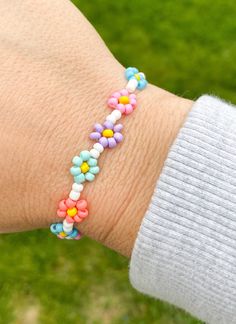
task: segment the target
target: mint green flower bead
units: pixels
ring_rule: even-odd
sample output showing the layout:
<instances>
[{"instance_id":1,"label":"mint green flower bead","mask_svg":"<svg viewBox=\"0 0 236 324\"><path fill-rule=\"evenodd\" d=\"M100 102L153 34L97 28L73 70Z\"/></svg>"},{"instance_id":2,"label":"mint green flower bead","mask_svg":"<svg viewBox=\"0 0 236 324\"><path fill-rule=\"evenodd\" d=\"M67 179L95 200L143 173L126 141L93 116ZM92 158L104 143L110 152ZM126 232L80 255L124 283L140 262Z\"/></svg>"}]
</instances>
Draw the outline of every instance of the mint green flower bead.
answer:
<instances>
[{"instance_id":1,"label":"mint green flower bead","mask_svg":"<svg viewBox=\"0 0 236 324\"><path fill-rule=\"evenodd\" d=\"M85 175L86 180L90 182L91 182L95 179L95 175L91 174L93 173L87 172Z\"/></svg>"},{"instance_id":2,"label":"mint green flower bead","mask_svg":"<svg viewBox=\"0 0 236 324\"><path fill-rule=\"evenodd\" d=\"M81 166L82 162L83 164L83 159L82 161L81 157L77 156L74 156L72 160L72 163L76 165L77 166Z\"/></svg>"},{"instance_id":3,"label":"mint green flower bead","mask_svg":"<svg viewBox=\"0 0 236 324\"><path fill-rule=\"evenodd\" d=\"M88 161L89 160L91 156L89 151L84 150L84 152L83 150L80 154L80 158L84 161Z\"/></svg>"},{"instance_id":4,"label":"mint green flower bead","mask_svg":"<svg viewBox=\"0 0 236 324\"><path fill-rule=\"evenodd\" d=\"M97 166L97 159L91 158L88 160L88 165L91 167Z\"/></svg>"},{"instance_id":5,"label":"mint green flower bead","mask_svg":"<svg viewBox=\"0 0 236 324\"><path fill-rule=\"evenodd\" d=\"M85 180L85 175L82 173L74 177L74 181L78 184L85 182L86 178Z\"/></svg>"},{"instance_id":6,"label":"mint green flower bead","mask_svg":"<svg viewBox=\"0 0 236 324\"><path fill-rule=\"evenodd\" d=\"M98 166L93 166L95 167L90 167L89 172L95 175L96 174L98 174L100 170Z\"/></svg>"},{"instance_id":7,"label":"mint green flower bead","mask_svg":"<svg viewBox=\"0 0 236 324\"><path fill-rule=\"evenodd\" d=\"M71 175L76 176L80 174L81 172L81 171L80 167L74 166L70 168L70 171Z\"/></svg>"},{"instance_id":8,"label":"mint green flower bead","mask_svg":"<svg viewBox=\"0 0 236 324\"><path fill-rule=\"evenodd\" d=\"M85 150L81 152L79 156L75 156L72 161L74 165L71 167L70 172L73 175L75 183L79 184L85 182L86 180L90 182L94 180L95 179L95 175L99 173L99 171L98 162L96 158L91 157L91 155L89 151Z\"/></svg>"}]
</instances>

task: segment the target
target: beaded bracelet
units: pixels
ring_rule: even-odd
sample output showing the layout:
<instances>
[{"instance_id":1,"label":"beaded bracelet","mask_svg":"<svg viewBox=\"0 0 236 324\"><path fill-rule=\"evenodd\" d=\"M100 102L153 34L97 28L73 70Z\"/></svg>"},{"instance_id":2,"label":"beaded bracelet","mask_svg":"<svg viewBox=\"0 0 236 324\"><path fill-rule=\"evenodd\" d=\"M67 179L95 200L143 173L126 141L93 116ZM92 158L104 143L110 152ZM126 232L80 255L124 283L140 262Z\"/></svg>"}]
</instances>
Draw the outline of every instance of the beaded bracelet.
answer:
<instances>
[{"instance_id":1,"label":"beaded bracelet","mask_svg":"<svg viewBox=\"0 0 236 324\"><path fill-rule=\"evenodd\" d=\"M107 103L110 108L114 109L111 114L107 116L105 121L103 124L95 123L93 131L90 135L90 139L96 141L93 147L90 151L86 150L82 151L79 156L75 156L72 160L73 165L70 169L70 172L74 179L74 182L68 198L60 201L57 212L57 216L64 219L59 223L53 223L50 227L51 232L61 239L73 239L77 240L81 238L81 234L75 226L76 223L81 223L88 215L88 204L86 199L80 199L81 191L82 193L84 187L83 183L87 181L92 182L100 170L98 163L99 157L105 148L115 148L123 139L122 131L123 125L117 122L123 115L130 115L137 106L135 91L136 89L141 90L145 88L147 84L147 82L144 74L134 67L130 67L125 70L125 76L128 82L125 88L112 94Z\"/></svg>"}]
</instances>

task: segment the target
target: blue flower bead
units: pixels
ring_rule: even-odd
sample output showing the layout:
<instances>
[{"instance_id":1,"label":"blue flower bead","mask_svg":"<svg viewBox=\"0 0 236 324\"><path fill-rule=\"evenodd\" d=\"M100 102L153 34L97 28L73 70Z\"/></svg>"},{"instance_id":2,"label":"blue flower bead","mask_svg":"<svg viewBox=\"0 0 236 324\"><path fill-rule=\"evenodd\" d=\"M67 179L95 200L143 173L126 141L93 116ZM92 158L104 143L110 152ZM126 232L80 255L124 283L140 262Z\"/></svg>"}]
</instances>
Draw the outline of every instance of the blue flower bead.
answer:
<instances>
[{"instance_id":1,"label":"blue flower bead","mask_svg":"<svg viewBox=\"0 0 236 324\"><path fill-rule=\"evenodd\" d=\"M73 239L77 240L81 238L81 235L77 228L74 227L70 233L65 233L63 229L63 224L61 223L52 223L50 227L51 232L55 235L57 235L58 238L63 239Z\"/></svg>"},{"instance_id":2,"label":"blue flower bead","mask_svg":"<svg viewBox=\"0 0 236 324\"><path fill-rule=\"evenodd\" d=\"M139 90L141 90L145 88L148 82L147 81L145 77L144 73L140 72L139 71L137 68L133 67L128 67L125 71L125 76L128 81L131 79L136 79L138 83L137 88Z\"/></svg>"}]
</instances>

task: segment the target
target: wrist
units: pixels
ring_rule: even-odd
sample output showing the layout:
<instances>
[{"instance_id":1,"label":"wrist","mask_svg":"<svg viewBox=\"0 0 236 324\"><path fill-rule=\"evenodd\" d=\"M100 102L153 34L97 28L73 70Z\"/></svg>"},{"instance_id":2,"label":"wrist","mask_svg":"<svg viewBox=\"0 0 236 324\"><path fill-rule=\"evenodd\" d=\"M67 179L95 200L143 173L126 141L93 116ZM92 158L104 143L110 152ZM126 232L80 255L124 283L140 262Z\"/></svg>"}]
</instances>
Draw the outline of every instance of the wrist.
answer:
<instances>
[{"instance_id":1,"label":"wrist","mask_svg":"<svg viewBox=\"0 0 236 324\"><path fill-rule=\"evenodd\" d=\"M191 101L176 96L154 86L149 85L145 91L138 93L138 106L132 117L125 119L124 123L125 133L125 139L123 144L113 153L112 157L110 152L103 166L104 170L101 181L103 187L97 189L97 194L106 197L105 201L106 209L101 214L101 218L98 223L95 221L96 229L102 228L102 236L100 237L91 233L93 237L100 240L104 244L113 249L127 256L131 254L132 248L143 217L147 209L157 180L160 174L169 149L185 119L186 116L192 105ZM85 232L89 223L84 222Z\"/></svg>"},{"instance_id":2,"label":"wrist","mask_svg":"<svg viewBox=\"0 0 236 324\"><path fill-rule=\"evenodd\" d=\"M125 255L130 255L139 227L150 200L157 179L160 173L169 148L176 136L191 106L191 102L173 95L156 87L149 85L146 90L138 94L138 106L133 115L123 119L124 131L124 142L114 150L105 151L99 159L99 166L103 171L93 183L87 183L81 197L88 199L89 209L89 215L85 222L78 225L81 232L97 240L111 248ZM77 109L78 105L77 101L71 102L61 121L61 128L55 137L56 124L51 128L55 132L50 136L53 140L53 144L47 153L45 150L49 148L48 135L44 138L45 154L48 160L48 165L44 180L41 202L45 202L44 217L40 216L42 212L39 207L40 214L36 222L40 221L39 227L49 226L52 221L57 221L56 212L58 201L67 196L69 191L72 178L67 174L71 164L71 158L79 151L92 146L91 142L88 138L88 134L94 123L104 120L107 114L106 101L110 92L123 87L123 68L120 72L121 80L115 80L109 84L101 84L105 88L97 92L91 99L84 102L80 100L80 110ZM106 91L109 86L113 88ZM83 106L87 109L85 114ZM70 121L70 127L66 127ZM74 118L70 120L71 114Z\"/></svg>"}]
</instances>

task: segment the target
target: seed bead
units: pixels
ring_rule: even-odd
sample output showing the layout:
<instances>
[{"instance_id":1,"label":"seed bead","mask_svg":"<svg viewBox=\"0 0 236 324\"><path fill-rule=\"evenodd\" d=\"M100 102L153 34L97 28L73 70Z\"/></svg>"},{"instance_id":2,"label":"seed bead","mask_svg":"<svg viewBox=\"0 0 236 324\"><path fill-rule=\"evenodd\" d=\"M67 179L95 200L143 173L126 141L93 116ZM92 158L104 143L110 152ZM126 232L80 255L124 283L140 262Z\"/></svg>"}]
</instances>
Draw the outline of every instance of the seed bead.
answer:
<instances>
[{"instance_id":1,"label":"seed bead","mask_svg":"<svg viewBox=\"0 0 236 324\"><path fill-rule=\"evenodd\" d=\"M78 192L82 192L83 190L83 184L81 184L73 183L72 188L73 191Z\"/></svg>"},{"instance_id":2,"label":"seed bead","mask_svg":"<svg viewBox=\"0 0 236 324\"><path fill-rule=\"evenodd\" d=\"M109 138L113 137L114 134L112 130L110 129L105 129L102 133L103 136L107 138Z\"/></svg>"},{"instance_id":3,"label":"seed bead","mask_svg":"<svg viewBox=\"0 0 236 324\"><path fill-rule=\"evenodd\" d=\"M68 223L66 220L66 218L63 222L63 231L67 234L72 232L73 228L73 223Z\"/></svg>"},{"instance_id":4,"label":"seed bead","mask_svg":"<svg viewBox=\"0 0 236 324\"><path fill-rule=\"evenodd\" d=\"M124 104L129 104L130 103L129 98L128 96L122 96L118 99L119 103L126 105Z\"/></svg>"},{"instance_id":5,"label":"seed bead","mask_svg":"<svg viewBox=\"0 0 236 324\"><path fill-rule=\"evenodd\" d=\"M73 190L72 189L69 195L69 198L73 200L73 201L77 201L78 200L80 196L80 192L77 192Z\"/></svg>"},{"instance_id":6,"label":"seed bead","mask_svg":"<svg viewBox=\"0 0 236 324\"><path fill-rule=\"evenodd\" d=\"M89 166L87 162L83 162L81 166L80 167L82 173L87 173L89 170Z\"/></svg>"},{"instance_id":7,"label":"seed bead","mask_svg":"<svg viewBox=\"0 0 236 324\"><path fill-rule=\"evenodd\" d=\"M90 153L93 158L98 159L100 155L100 152L97 150L93 148L93 149L90 150Z\"/></svg>"},{"instance_id":8,"label":"seed bead","mask_svg":"<svg viewBox=\"0 0 236 324\"><path fill-rule=\"evenodd\" d=\"M106 119L108 121L112 122L114 125L116 121L116 117L113 115L111 114L107 116Z\"/></svg>"},{"instance_id":9,"label":"seed bead","mask_svg":"<svg viewBox=\"0 0 236 324\"><path fill-rule=\"evenodd\" d=\"M111 115L115 117L116 121L117 121L121 118L122 114L118 109L116 109L112 111Z\"/></svg>"},{"instance_id":10,"label":"seed bead","mask_svg":"<svg viewBox=\"0 0 236 324\"><path fill-rule=\"evenodd\" d=\"M71 217L73 217L77 214L77 210L78 211L76 207L72 207L74 208L71 208L67 210L67 214Z\"/></svg>"},{"instance_id":11,"label":"seed bead","mask_svg":"<svg viewBox=\"0 0 236 324\"><path fill-rule=\"evenodd\" d=\"M95 143L93 146L93 148L99 152L100 154L104 151L104 147L99 143Z\"/></svg>"},{"instance_id":12,"label":"seed bead","mask_svg":"<svg viewBox=\"0 0 236 324\"><path fill-rule=\"evenodd\" d=\"M138 85L138 82L136 78L133 78L129 80L126 86L126 89L131 93L133 93L136 89Z\"/></svg>"}]
</instances>

